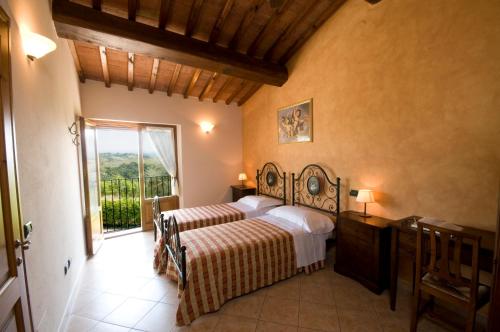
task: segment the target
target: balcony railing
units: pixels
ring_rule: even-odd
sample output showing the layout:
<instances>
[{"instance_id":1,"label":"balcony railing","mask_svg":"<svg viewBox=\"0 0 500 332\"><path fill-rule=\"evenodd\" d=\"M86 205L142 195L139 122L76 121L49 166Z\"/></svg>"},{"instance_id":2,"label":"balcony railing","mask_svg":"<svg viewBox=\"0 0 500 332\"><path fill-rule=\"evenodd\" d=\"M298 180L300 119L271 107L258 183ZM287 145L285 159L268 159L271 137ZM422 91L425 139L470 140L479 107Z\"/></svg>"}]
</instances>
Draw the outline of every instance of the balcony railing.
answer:
<instances>
[{"instance_id":1,"label":"balcony railing","mask_svg":"<svg viewBox=\"0 0 500 332\"><path fill-rule=\"evenodd\" d=\"M103 225L105 233L135 228L141 226L141 216L140 207L141 201L140 197L141 191L139 178L119 178L121 179L101 180L101 198ZM144 177L144 193L146 198L151 198L155 196L171 196L171 176L157 176L155 177Z\"/></svg>"}]
</instances>

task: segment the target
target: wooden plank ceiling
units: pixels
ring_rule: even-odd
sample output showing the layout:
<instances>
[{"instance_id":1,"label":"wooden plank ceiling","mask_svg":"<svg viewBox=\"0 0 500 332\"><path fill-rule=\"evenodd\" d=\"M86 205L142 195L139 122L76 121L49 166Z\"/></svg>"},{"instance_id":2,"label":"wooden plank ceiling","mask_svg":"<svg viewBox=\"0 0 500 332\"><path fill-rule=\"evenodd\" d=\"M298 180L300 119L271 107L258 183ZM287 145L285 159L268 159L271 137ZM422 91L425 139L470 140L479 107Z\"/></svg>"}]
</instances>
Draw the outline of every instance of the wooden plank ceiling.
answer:
<instances>
[{"instance_id":1,"label":"wooden plank ceiling","mask_svg":"<svg viewBox=\"0 0 500 332\"><path fill-rule=\"evenodd\" d=\"M123 0L70 0L76 11L93 9L86 14L90 23L85 28L95 34L81 32L83 25L78 19L57 8L55 4L64 5L66 0L54 0L53 15L59 37L67 37L81 83L88 79L102 81L108 87L113 84L127 85L128 89L143 88L150 92L163 91L170 95L175 94L216 102L222 100L227 104L234 102L241 106L264 84L281 85L287 80L286 63L324 22L340 7L345 0ZM109 15L128 20L124 23L139 24L130 28L154 27L163 33L190 39L179 40L182 45L192 41L195 55L201 55L202 60L179 57L179 54L154 53L158 45L143 53L120 43L120 39L114 42L96 35L105 30L98 22L109 20L110 16L89 18L96 10L98 15ZM219 57L226 67L214 68ZM74 24L78 29L70 30Z\"/></svg>"}]
</instances>

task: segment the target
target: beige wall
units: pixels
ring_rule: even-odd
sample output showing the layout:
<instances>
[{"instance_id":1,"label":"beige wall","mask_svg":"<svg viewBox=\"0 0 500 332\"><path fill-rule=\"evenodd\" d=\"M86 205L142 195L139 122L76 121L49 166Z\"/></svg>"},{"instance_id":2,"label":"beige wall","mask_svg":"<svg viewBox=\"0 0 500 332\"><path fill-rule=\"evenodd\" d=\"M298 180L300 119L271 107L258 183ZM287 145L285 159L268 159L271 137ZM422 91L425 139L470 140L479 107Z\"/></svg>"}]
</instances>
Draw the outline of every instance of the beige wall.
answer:
<instances>
[{"instance_id":1,"label":"beige wall","mask_svg":"<svg viewBox=\"0 0 500 332\"><path fill-rule=\"evenodd\" d=\"M85 259L85 252L79 184L79 174L77 149L72 143L67 128L74 120L75 114L80 112L80 104L78 83L71 57L65 41L57 40L51 19L49 1L9 0L0 0L0 4L11 16L13 96L13 111L15 123L21 206L23 221L33 221L32 245L26 253L27 270L35 328L41 331L56 331L61 323L67 303ZM21 47L19 28L23 25L35 32L40 33L56 41L58 46L55 52L39 60L32 62L28 61ZM63 267L68 258L72 258L72 266L67 276L64 276Z\"/></svg>"},{"instance_id":2,"label":"beige wall","mask_svg":"<svg viewBox=\"0 0 500 332\"><path fill-rule=\"evenodd\" d=\"M325 23L289 63L290 79L282 88L264 86L243 106L244 166L248 173L267 160L276 160L287 170L298 172L307 163L318 162L329 167L343 182L342 209L361 209L361 205L346 197L349 188L371 188L376 190L378 202L367 207L370 213L397 219L412 214L433 216L482 228L495 229L500 165L500 2L485 0L467 1L385 0L374 6L362 0L349 0L336 14ZM314 142L283 145L277 143L277 108L314 97Z\"/></svg>"},{"instance_id":3,"label":"beige wall","mask_svg":"<svg viewBox=\"0 0 500 332\"><path fill-rule=\"evenodd\" d=\"M126 86L114 85L110 88L106 88L102 82L87 80L85 84L80 84L83 116L90 118L107 119L178 125L178 137L180 145L179 157L180 161L181 206L188 207L230 201L230 185L237 183L238 174L242 167L242 147L241 110L234 105L228 106L222 103L215 104L210 101L201 102L193 98L185 99L181 96L175 95L169 98L165 92L156 92L150 95L146 89L135 89L129 92ZM202 132L198 124L203 121L209 121L215 124L213 131L208 135Z\"/></svg>"}]
</instances>

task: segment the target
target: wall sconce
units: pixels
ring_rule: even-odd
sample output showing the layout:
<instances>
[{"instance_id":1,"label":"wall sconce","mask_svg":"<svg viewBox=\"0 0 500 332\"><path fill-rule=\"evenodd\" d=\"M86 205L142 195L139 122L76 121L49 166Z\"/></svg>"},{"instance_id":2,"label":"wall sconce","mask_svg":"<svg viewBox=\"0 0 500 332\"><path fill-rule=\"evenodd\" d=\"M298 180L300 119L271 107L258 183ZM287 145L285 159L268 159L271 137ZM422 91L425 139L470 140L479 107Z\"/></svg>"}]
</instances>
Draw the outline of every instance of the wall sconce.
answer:
<instances>
[{"instance_id":1,"label":"wall sconce","mask_svg":"<svg viewBox=\"0 0 500 332\"><path fill-rule=\"evenodd\" d=\"M26 54L28 58L32 61L38 59L55 50L56 46L55 42L48 38L39 34L26 30L22 32L22 37L23 47Z\"/></svg>"},{"instance_id":2,"label":"wall sconce","mask_svg":"<svg viewBox=\"0 0 500 332\"><path fill-rule=\"evenodd\" d=\"M79 138L80 134L78 133L78 129L76 121L74 122L73 122L71 126L68 127L68 129L69 133L73 136L72 141L75 146L78 146L79 144Z\"/></svg>"},{"instance_id":3,"label":"wall sconce","mask_svg":"<svg viewBox=\"0 0 500 332\"><path fill-rule=\"evenodd\" d=\"M204 133L208 134L213 130L214 126L214 124L205 121L200 123L200 127Z\"/></svg>"}]
</instances>

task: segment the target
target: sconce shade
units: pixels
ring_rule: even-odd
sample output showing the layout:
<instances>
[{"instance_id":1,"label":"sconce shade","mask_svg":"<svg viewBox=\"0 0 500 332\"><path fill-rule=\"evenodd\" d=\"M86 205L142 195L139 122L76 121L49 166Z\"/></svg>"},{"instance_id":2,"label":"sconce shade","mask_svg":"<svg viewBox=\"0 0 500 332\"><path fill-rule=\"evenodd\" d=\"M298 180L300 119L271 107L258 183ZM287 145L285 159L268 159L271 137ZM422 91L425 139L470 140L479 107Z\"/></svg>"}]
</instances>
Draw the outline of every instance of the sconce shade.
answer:
<instances>
[{"instance_id":1,"label":"sconce shade","mask_svg":"<svg viewBox=\"0 0 500 332\"><path fill-rule=\"evenodd\" d=\"M56 46L55 42L48 38L33 32L29 31L24 31L22 34L23 43L23 47L26 54L31 60L38 59L55 50Z\"/></svg>"},{"instance_id":2,"label":"sconce shade","mask_svg":"<svg viewBox=\"0 0 500 332\"><path fill-rule=\"evenodd\" d=\"M207 133L207 134L211 132L214 127L214 124L205 121L200 123L200 126L203 132Z\"/></svg>"},{"instance_id":3,"label":"sconce shade","mask_svg":"<svg viewBox=\"0 0 500 332\"><path fill-rule=\"evenodd\" d=\"M245 173L240 173L238 177L238 180L241 181L246 181L247 179L247 177Z\"/></svg>"},{"instance_id":4,"label":"sconce shade","mask_svg":"<svg viewBox=\"0 0 500 332\"><path fill-rule=\"evenodd\" d=\"M359 189L356 199L357 202L366 203L371 203L375 202L373 194L373 191L368 189L361 189L360 191Z\"/></svg>"}]
</instances>

